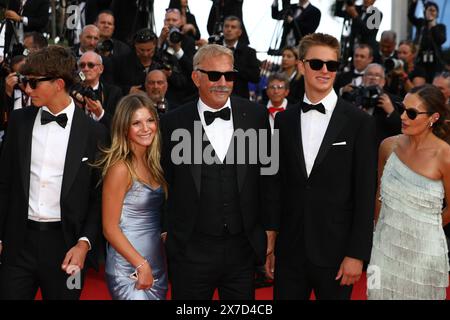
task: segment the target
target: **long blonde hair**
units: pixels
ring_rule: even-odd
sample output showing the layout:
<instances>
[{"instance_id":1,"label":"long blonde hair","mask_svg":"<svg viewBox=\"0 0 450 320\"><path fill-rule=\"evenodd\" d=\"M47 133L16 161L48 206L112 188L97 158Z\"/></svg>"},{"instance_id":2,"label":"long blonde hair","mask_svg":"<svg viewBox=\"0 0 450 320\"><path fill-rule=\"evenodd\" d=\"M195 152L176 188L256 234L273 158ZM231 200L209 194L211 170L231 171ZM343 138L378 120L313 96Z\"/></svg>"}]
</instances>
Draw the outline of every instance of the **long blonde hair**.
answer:
<instances>
[{"instance_id":1,"label":"long blonde hair","mask_svg":"<svg viewBox=\"0 0 450 320\"><path fill-rule=\"evenodd\" d=\"M153 103L145 94L135 93L123 97L118 103L115 114L112 121L111 134L112 139L110 147L102 150L104 155L96 165L102 169L103 179L110 168L121 161L125 163L133 180L138 179L133 163L133 153L130 146L130 142L128 138L128 133L131 123L133 114L139 109L146 108L155 120L157 124L157 131L150 147L148 147L145 159L151 174L155 181L161 185L167 197L167 184L164 178L163 171L160 163L161 153L161 139L160 135L158 114Z\"/></svg>"}]
</instances>

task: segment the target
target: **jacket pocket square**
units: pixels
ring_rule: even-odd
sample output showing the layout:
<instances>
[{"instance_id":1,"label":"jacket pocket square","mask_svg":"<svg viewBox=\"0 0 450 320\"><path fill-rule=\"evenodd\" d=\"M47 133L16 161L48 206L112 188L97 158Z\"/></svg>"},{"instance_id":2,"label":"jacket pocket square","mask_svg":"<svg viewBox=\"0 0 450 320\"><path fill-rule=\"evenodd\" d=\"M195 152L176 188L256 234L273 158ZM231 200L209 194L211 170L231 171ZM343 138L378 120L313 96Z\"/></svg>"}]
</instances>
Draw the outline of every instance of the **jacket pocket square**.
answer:
<instances>
[{"instance_id":1,"label":"jacket pocket square","mask_svg":"<svg viewBox=\"0 0 450 320\"><path fill-rule=\"evenodd\" d=\"M342 141L344 142L338 142L331 144L334 146L346 145L346 141Z\"/></svg>"},{"instance_id":2,"label":"jacket pocket square","mask_svg":"<svg viewBox=\"0 0 450 320\"><path fill-rule=\"evenodd\" d=\"M87 157L83 157L82 160L82 162L84 162L88 160L88 158Z\"/></svg>"}]
</instances>

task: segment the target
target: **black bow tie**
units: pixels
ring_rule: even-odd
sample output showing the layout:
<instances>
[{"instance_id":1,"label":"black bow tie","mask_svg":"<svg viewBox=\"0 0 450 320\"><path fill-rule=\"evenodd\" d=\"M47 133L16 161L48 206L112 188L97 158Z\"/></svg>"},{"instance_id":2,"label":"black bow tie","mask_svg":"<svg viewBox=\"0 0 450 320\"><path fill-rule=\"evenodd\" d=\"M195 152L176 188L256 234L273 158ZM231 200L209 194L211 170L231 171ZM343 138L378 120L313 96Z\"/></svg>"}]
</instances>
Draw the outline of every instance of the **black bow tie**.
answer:
<instances>
[{"instance_id":1,"label":"black bow tie","mask_svg":"<svg viewBox=\"0 0 450 320\"><path fill-rule=\"evenodd\" d=\"M364 73L360 73L354 72L353 71L352 78L356 78L361 77L365 74Z\"/></svg>"},{"instance_id":2,"label":"black bow tie","mask_svg":"<svg viewBox=\"0 0 450 320\"><path fill-rule=\"evenodd\" d=\"M62 128L65 128L67 124L68 119L66 114L64 113L57 116L55 116L48 112L44 110L42 110L41 117L41 124L44 125L45 125L53 121L57 122Z\"/></svg>"},{"instance_id":3,"label":"black bow tie","mask_svg":"<svg viewBox=\"0 0 450 320\"><path fill-rule=\"evenodd\" d=\"M228 107L216 112L206 111L204 111L204 116L206 125L211 125L209 124L213 123L216 118L220 118L224 120L230 120L231 109Z\"/></svg>"},{"instance_id":4,"label":"black bow tie","mask_svg":"<svg viewBox=\"0 0 450 320\"><path fill-rule=\"evenodd\" d=\"M325 108L322 103L320 103L316 105L312 105L305 102L302 102L301 107L302 111L305 113L311 110L315 110L321 113L325 114Z\"/></svg>"}]
</instances>

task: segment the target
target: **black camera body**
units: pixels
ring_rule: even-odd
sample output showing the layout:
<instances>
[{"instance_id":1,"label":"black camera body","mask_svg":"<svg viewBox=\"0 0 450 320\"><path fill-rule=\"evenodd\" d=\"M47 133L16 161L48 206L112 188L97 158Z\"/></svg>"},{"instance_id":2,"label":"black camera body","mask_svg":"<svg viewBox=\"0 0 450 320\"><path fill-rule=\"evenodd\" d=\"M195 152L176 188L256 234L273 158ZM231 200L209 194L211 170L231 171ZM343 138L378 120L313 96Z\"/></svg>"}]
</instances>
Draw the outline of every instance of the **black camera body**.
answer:
<instances>
[{"instance_id":1,"label":"black camera body","mask_svg":"<svg viewBox=\"0 0 450 320\"><path fill-rule=\"evenodd\" d=\"M112 40L110 39L106 39L98 43L97 48L97 52L101 54L107 53L111 53L112 52L114 48L114 44Z\"/></svg>"},{"instance_id":2,"label":"black camera body","mask_svg":"<svg viewBox=\"0 0 450 320\"><path fill-rule=\"evenodd\" d=\"M404 60L392 58L389 58L385 60L384 65L386 72L388 73L392 71L397 69L404 68L405 66Z\"/></svg>"},{"instance_id":3,"label":"black camera body","mask_svg":"<svg viewBox=\"0 0 450 320\"><path fill-rule=\"evenodd\" d=\"M156 64L156 68L159 69L169 70L173 70L174 68L175 60L174 62L173 57L171 54L164 50L157 50L153 58L154 63Z\"/></svg>"},{"instance_id":4,"label":"black camera body","mask_svg":"<svg viewBox=\"0 0 450 320\"><path fill-rule=\"evenodd\" d=\"M221 31L220 33L214 34L211 35L208 39L208 44L214 44L223 45L224 41L224 35Z\"/></svg>"},{"instance_id":5,"label":"black camera body","mask_svg":"<svg viewBox=\"0 0 450 320\"><path fill-rule=\"evenodd\" d=\"M357 87L346 95L346 99L350 101L356 105L356 106L360 106L365 109L369 109L376 108L379 102L381 95L383 95L383 89L377 85L372 86L366 86L368 87L363 86Z\"/></svg>"},{"instance_id":6,"label":"black camera body","mask_svg":"<svg viewBox=\"0 0 450 320\"><path fill-rule=\"evenodd\" d=\"M97 101L101 101L101 97L99 97L92 87L88 86L86 86L82 83L77 83L72 86L72 87L70 91L70 95L76 100L81 103L84 103L84 98L86 97L92 100Z\"/></svg>"},{"instance_id":7,"label":"black camera body","mask_svg":"<svg viewBox=\"0 0 450 320\"><path fill-rule=\"evenodd\" d=\"M172 43L180 43L183 39L184 35L181 33L180 29L174 26L170 28L169 33L169 41Z\"/></svg>"}]
</instances>

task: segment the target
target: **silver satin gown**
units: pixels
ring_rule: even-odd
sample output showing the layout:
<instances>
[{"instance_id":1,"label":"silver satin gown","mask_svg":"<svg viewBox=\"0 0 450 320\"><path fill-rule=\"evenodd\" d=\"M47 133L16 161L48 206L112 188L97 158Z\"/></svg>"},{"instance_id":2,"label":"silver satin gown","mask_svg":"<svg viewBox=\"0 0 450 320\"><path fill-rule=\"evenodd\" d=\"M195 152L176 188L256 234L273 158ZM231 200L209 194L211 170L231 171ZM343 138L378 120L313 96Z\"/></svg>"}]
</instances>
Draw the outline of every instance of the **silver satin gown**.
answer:
<instances>
[{"instance_id":1,"label":"silver satin gown","mask_svg":"<svg viewBox=\"0 0 450 320\"><path fill-rule=\"evenodd\" d=\"M160 219L161 209L164 199L164 193L161 187L154 190L145 184L135 180L132 186L125 197L119 226L124 234L136 250L147 259L152 269L154 280L152 288L145 290L137 290L135 287L135 281L129 277L134 271L134 267L115 250L111 245L107 244L106 261L105 271L108 288L113 300L165 300L168 286L166 262L162 242L160 237L161 231Z\"/></svg>"}]
</instances>

